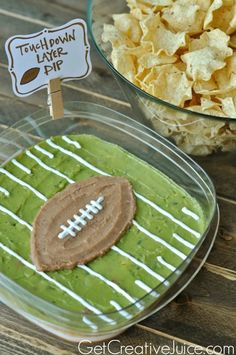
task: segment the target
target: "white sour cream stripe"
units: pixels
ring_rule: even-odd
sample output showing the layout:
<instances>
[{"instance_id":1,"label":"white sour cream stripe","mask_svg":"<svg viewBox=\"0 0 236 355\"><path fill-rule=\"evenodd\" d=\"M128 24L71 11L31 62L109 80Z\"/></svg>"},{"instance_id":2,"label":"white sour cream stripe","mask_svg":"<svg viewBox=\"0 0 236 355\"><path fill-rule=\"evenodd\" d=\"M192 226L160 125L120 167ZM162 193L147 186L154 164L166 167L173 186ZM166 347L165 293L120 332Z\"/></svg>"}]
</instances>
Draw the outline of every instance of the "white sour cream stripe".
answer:
<instances>
[{"instance_id":1,"label":"white sour cream stripe","mask_svg":"<svg viewBox=\"0 0 236 355\"><path fill-rule=\"evenodd\" d=\"M97 325L95 324L91 321L90 321L85 315L82 319L85 324L86 324L93 329L96 330L98 329Z\"/></svg>"},{"instance_id":2,"label":"white sour cream stripe","mask_svg":"<svg viewBox=\"0 0 236 355\"><path fill-rule=\"evenodd\" d=\"M19 223L25 226L31 231L32 231L32 226L25 221L23 220L11 211L4 207L0 205L0 211L8 215L18 222Z\"/></svg>"},{"instance_id":3,"label":"white sour cream stripe","mask_svg":"<svg viewBox=\"0 0 236 355\"><path fill-rule=\"evenodd\" d=\"M81 149L81 144L80 146L79 142L71 140L68 136L62 136L62 140L63 140L69 144L74 145L77 149Z\"/></svg>"},{"instance_id":4,"label":"white sour cream stripe","mask_svg":"<svg viewBox=\"0 0 236 355\"><path fill-rule=\"evenodd\" d=\"M172 265L168 263L160 256L158 256L157 259L159 263L166 267L173 272L177 271L176 270L176 268Z\"/></svg>"},{"instance_id":5,"label":"white sour cream stripe","mask_svg":"<svg viewBox=\"0 0 236 355\"><path fill-rule=\"evenodd\" d=\"M110 323L115 324L115 321L102 314L99 310L86 301L81 297L72 291L67 288L57 281L46 274L47 273L37 271L36 267L23 258L12 250L0 242L0 248L7 252L9 254L16 258L23 264L27 267L34 271L45 279L53 284L59 288L73 298L83 305L85 307L100 317L100 318L106 322Z\"/></svg>"},{"instance_id":6,"label":"white sour cream stripe","mask_svg":"<svg viewBox=\"0 0 236 355\"><path fill-rule=\"evenodd\" d=\"M164 284L169 285L169 282L165 280L165 278L158 274L150 268L145 264L141 262L131 255L127 253L121 249L115 246L112 246L111 249L116 252L125 257L129 259L135 264L142 268L143 269L148 273L161 282L164 282Z\"/></svg>"},{"instance_id":7,"label":"white sour cream stripe","mask_svg":"<svg viewBox=\"0 0 236 355\"><path fill-rule=\"evenodd\" d=\"M135 221L133 221L133 224L142 232L146 235L151 238L155 241L158 242L180 257L181 259L185 260L187 256L183 253L168 243L164 240L157 236L153 234L140 225Z\"/></svg>"},{"instance_id":8,"label":"white sour cream stripe","mask_svg":"<svg viewBox=\"0 0 236 355\"><path fill-rule=\"evenodd\" d=\"M35 149L44 155L50 158L51 159L55 158L54 157L54 155L41 147L42 146L36 145L35 144L34 149Z\"/></svg>"},{"instance_id":9,"label":"white sour cream stripe","mask_svg":"<svg viewBox=\"0 0 236 355\"><path fill-rule=\"evenodd\" d=\"M123 309L122 308L118 303L112 300L111 299L110 303L124 318L128 319L132 318L132 315L128 313L128 312Z\"/></svg>"},{"instance_id":10,"label":"white sour cream stripe","mask_svg":"<svg viewBox=\"0 0 236 355\"><path fill-rule=\"evenodd\" d=\"M68 181L70 183L74 183L75 181L71 179L56 169L50 167L37 157L31 152L28 150L25 151L25 152L27 156L34 160L35 161L43 168L55 174L56 175L61 177Z\"/></svg>"},{"instance_id":11,"label":"white sour cream stripe","mask_svg":"<svg viewBox=\"0 0 236 355\"><path fill-rule=\"evenodd\" d=\"M89 163L85 160L76 154L54 143L51 139L47 139L46 142L47 144L53 148L58 150L67 155L70 156L79 162L83 165L94 171L95 171L99 174L106 176L110 176L109 174L105 173L101 170L95 167L91 164Z\"/></svg>"},{"instance_id":12,"label":"white sour cream stripe","mask_svg":"<svg viewBox=\"0 0 236 355\"><path fill-rule=\"evenodd\" d=\"M5 196L9 197L10 195L9 191L8 191L4 188L0 186L0 192L4 194Z\"/></svg>"},{"instance_id":13,"label":"white sour cream stripe","mask_svg":"<svg viewBox=\"0 0 236 355\"><path fill-rule=\"evenodd\" d=\"M31 174L31 170L30 169L26 167L15 159L12 159L11 162L20 169L29 175Z\"/></svg>"},{"instance_id":14,"label":"white sour cream stripe","mask_svg":"<svg viewBox=\"0 0 236 355\"><path fill-rule=\"evenodd\" d=\"M187 215L192 217L192 218L197 221L201 218L199 216L187 208L185 207L183 207L182 210L183 213Z\"/></svg>"},{"instance_id":15,"label":"white sour cream stripe","mask_svg":"<svg viewBox=\"0 0 236 355\"><path fill-rule=\"evenodd\" d=\"M19 179L6 170L2 168L0 168L0 172L7 176L12 180L21 185L27 188L33 192L36 196L45 201L47 201L47 198L42 194L30 185L23 181Z\"/></svg>"},{"instance_id":16,"label":"white sour cream stripe","mask_svg":"<svg viewBox=\"0 0 236 355\"><path fill-rule=\"evenodd\" d=\"M188 226L183 222L179 220L163 209L159 206L142 195L136 192L135 193L136 196L147 204L149 205L160 213L168 218L178 225L192 234L196 237L199 238L201 237L201 234ZM72 157L78 161L82 164L94 171L95 171L100 174L105 176L109 176L111 175L101 170L89 163L85 160L76 154L68 150L63 148L60 146L56 144L50 139L49 138L46 142L52 147L62 152L63 153ZM68 143L71 144L73 143Z\"/></svg>"},{"instance_id":17,"label":"white sour cream stripe","mask_svg":"<svg viewBox=\"0 0 236 355\"><path fill-rule=\"evenodd\" d=\"M183 222L179 220L172 215L167 211L166 211L159 206L154 203L138 193L134 192L135 195L140 199L160 213L187 231L193 235L197 238L201 238L201 234L188 226Z\"/></svg>"},{"instance_id":18,"label":"white sour cream stripe","mask_svg":"<svg viewBox=\"0 0 236 355\"><path fill-rule=\"evenodd\" d=\"M178 235L179 234L173 233L173 237L181 243L191 249L194 249L195 245L187 241Z\"/></svg>"},{"instance_id":19,"label":"white sour cream stripe","mask_svg":"<svg viewBox=\"0 0 236 355\"><path fill-rule=\"evenodd\" d=\"M136 301L137 300L128 294L128 293L115 283L109 280L100 274L96 272L87 266L85 265L79 265L77 266L93 276L96 277L111 287L116 291L119 293L132 303L135 303ZM143 309L143 306L137 303L136 302L136 306L141 309Z\"/></svg>"},{"instance_id":20,"label":"white sour cream stripe","mask_svg":"<svg viewBox=\"0 0 236 355\"><path fill-rule=\"evenodd\" d=\"M160 295L160 294L152 290L153 289L140 280L135 280L135 284L141 288L148 293L151 293L152 291L152 295L155 297L159 297Z\"/></svg>"}]
</instances>

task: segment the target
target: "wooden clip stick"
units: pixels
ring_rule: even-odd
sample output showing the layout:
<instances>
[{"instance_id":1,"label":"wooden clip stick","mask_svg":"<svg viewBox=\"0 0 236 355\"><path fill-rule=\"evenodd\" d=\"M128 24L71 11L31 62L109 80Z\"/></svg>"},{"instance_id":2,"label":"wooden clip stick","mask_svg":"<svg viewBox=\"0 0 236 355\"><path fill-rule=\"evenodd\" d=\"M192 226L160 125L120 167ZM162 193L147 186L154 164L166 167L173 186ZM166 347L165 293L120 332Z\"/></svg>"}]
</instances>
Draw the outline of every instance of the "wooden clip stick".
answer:
<instances>
[{"instance_id":1,"label":"wooden clip stick","mask_svg":"<svg viewBox=\"0 0 236 355\"><path fill-rule=\"evenodd\" d=\"M48 95L50 110L50 115L51 115L53 119L58 119L63 117L64 115L64 109L62 93L61 88L61 80L60 78L56 78L49 81L48 86Z\"/></svg>"}]
</instances>

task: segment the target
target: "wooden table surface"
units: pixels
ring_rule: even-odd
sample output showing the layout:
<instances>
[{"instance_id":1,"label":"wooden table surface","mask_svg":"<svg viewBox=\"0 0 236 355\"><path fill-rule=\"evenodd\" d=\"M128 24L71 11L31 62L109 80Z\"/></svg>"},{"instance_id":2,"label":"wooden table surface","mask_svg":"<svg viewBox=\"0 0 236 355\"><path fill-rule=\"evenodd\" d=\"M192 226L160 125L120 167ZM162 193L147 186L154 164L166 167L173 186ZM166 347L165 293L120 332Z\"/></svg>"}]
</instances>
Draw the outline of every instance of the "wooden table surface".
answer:
<instances>
[{"instance_id":1,"label":"wooden table surface","mask_svg":"<svg viewBox=\"0 0 236 355\"><path fill-rule=\"evenodd\" d=\"M184 292L161 311L131 328L118 338L122 345L139 345L144 346L146 342L155 345L173 345L173 339L177 345L190 344L196 344L206 347L211 344L220 346L233 345L236 350L236 197L236 155L227 153L204 158L196 159L209 174L215 183L221 214L220 228L215 244L207 262L193 282L186 288ZM32 113L45 106L46 102L46 92L42 91L23 99L18 98L13 95L10 78L7 68L7 60L4 51L4 41L13 34L26 34L36 32L45 27L60 25L76 17L86 18L86 0L0 0L0 131L21 118ZM77 345L60 339L42 330L17 314L4 305L0 303L0 354L57 354L61 355L70 354L78 354ZM92 49L93 72L86 80L63 83L63 93L65 101L82 100L102 104L132 116L132 111L112 76L99 58L94 49Z\"/></svg>"}]
</instances>

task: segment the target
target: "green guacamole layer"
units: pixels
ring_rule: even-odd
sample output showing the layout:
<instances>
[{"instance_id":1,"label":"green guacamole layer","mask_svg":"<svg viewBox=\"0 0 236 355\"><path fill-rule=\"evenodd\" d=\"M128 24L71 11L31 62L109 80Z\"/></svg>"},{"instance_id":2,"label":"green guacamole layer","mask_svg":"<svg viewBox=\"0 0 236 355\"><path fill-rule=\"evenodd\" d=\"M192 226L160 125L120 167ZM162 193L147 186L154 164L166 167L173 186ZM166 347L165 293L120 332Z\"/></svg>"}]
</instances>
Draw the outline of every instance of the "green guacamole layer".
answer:
<instances>
[{"instance_id":1,"label":"green guacamole layer","mask_svg":"<svg viewBox=\"0 0 236 355\"><path fill-rule=\"evenodd\" d=\"M51 142L64 149L64 152L44 141L37 146L43 149L29 148L30 152L48 166L61 172L74 181L82 181L92 176L99 175L96 171L87 167L65 151L70 152L103 171L111 175L124 176L131 182L134 190L201 235L199 237L137 197L137 211L135 217L137 223L153 234L159 237L184 254L188 257L194 247L198 244L206 225L203 212L196 200L166 176L143 161L132 155L118 146L106 142L92 135L72 135L67 137L67 141L59 136L51 138ZM3 207L0 213L0 242L25 260L32 264L30 253L30 245L31 231L24 225L5 212L4 208L12 212L31 226L40 208L45 202L36 195L33 191L13 180L1 170L0 175L0 206ZM8 277L32 293L64 309L78 311L86 311L86 307L77 300L38 273L28 267L4 248L0 248L0 271ZM116 311L115 307L110 303L111 299L122 307L130 305L131 301L104 281L80 268L46 273L51 277L104 313ZM136 280L140 280L151 289L162 283L152 275L126 257L110 249L105 255L94 260L87 265L91 269L117 285L133 298L138 299L144 296L147 292L137 284ZM139 230L133 224L130 229L120 240L116 246L132 256L166 279L174 271L157 260L159 255L167 263L177 270L184 260L169 249ZM68 185L67 180L42 167L38 163L23 152L14 159L30 170L30 174L11 161L4 165L3 169L34 188L49 199ZM181 211L183 206L200 218L198 219ZM187 244L175 238L174 234L180 236ZM68 139L73 142L68 144ZM47 155L45 151L52 154Z\"/></svg>"}]
</instances>

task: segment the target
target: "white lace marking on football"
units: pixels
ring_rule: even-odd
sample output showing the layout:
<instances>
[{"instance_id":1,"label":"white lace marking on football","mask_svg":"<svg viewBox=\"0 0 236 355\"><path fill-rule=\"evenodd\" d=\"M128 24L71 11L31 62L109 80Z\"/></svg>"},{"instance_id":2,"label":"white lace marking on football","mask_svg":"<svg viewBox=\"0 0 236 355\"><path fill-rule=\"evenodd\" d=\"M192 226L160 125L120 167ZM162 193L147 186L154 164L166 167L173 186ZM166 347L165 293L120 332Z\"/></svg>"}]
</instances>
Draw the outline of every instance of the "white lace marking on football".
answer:
<instances>
[{"instance_id":1,"label":"white lace marking on football","mask_svg":"<svg viewBox=\"0 0 236 355\"><path fill-rule=\"evenodd\" d=\"M163 256L157 256L157 259L159 263L166 267L173 272L177 271L176 270L176 268L172 265L166 262L162 257Z\"/></svg>"},{"instance_id":2,"label":"white lace marking on football","mask_svg":"<svg viewBox=\"0 0 236 355\"><path fill-rule=\"evenodd\" d=\"M28 157L29 157L38 163L39 165L40 166L46 170L51 172L65 179L70 183L74 183L74 180L71 179L62 173L58 170L50 167L37 157L31 152L28 150L25 151L25 152Z\"/></svg>"},{"instance_id":3,"label":"white lace marking on football","mask_svg":"<svg viewBox=\"0 0 236 355\"><path fill-rule=\"evenodd\" d=\"M50 158L51 159L55 158L54 157L54 155L41 147L37 145L35 145L34 148L41 153L46 156Z\"/></svg>"},{"instance_id":4,"label":"white lace marking on football","mask_svg":"<svg viewBox=\"0 0 236 355\"><path fill-rule=\"evenodd\" d=\"M193 235L197 238L201 238L201 234L191 228L183 222L175 217L170 213L162 208L161 207L144 196L134 191L135 196L140 199L144 202L169 219L173 222ZM98 173L105 176L112 176L91 164L87 161L79 156L78 154L74 153L69 150L65 149L59 145L55 143L50 139L46 139L46 143L53 148L58 150L64 154L69 156L80 162L81 164ZM68 144L73 144L72 142L78 143L75 141L69 140L72 141Z\"/></svg>"},{"instance_id":5,"label":"white lace marking on football","mask_svg":"<svg viewBox=\"0 0 236 355\"><path fill-rule=\"evenodd\" d=\"M69 236L75 237L77 233L74 231L81 231L84 226L88 224L87 223L86 219L91 220L95 217L93 216L96 215L103 209L102 201L103 202L105 197L101 196L96 200L97 201L91 200L89 204L86 204L86 209L79 209L80 215L75 215L73 216L74 220L67 220L68 226L62 225L60 227L63 231L57 235L59 239L63 239Z\"/></svg>"},{"instance_id":6,"label":"white lace marking on football","mask_svg":"<svg viewBox=\"0 0 236 355\"><path fill-rule=\"evenodd\" d=\"M152 290L153 289L140 280L135 280L135 284L141 288L148 293L151 293L152 291L152 296L156 297L157 299L160 295L160 294Z\"/></svg>"},{"instance_id":7,"label":"white lace marking on football","mask_svg":"<svg viewBox=\"0 0 236 355\"><path fill-rule=\"evenodd\" d=\"M15 159L14 158L11 162L21 170L28 174L29 175L31 174L31 170L30 169L26 167Z\"/></svg>"},{"instance_id":8,"label":"white lace marking on football","mask_svg":"<svg viewBox=\"0 0 236 355\"><path fill-rule=\"evenodd\" d=\"M190 210L186 207L183 207L182 210L183 213L191 217L195 220L197 221L201 218L199 216Z\"/></svg>"},{"instance_id":9,"label":"white lace marking on football","mask_svg":"<svg viewBox=\"0 0 236 355\"><path fill-rule=\"evenodd\" d=\"M42 194L30 185L26 183L20 179L19 179L12 174L6 170L2 168L0 168L0 173L2 173L7 176L12 180L21 185L27 188L33 192L36 196L45 201L47 201L47 198Z\"/></svg>"},{"instance_id":10,"label":"white lace marking on football","mask_svg":"<svg viewBox=\"0 0 236 355\"><path fill-rule=\"evenodd\" d=\"M36 273L40 275L45 279L53 284L73 298L80 302L83 306L87 308L96 314L102 319L106 322L110 323L111 324L115 324L116 322L112 319L102 314L101 311L89 303L77 294L72 291L54 279L52 278L46 273L38 271L37 270L35 266L26 260L9 248L0 242L0 248L20 261L22 264L36 272Z\"/></svg>"},{"instance_id":11,"label":"white lace marking on football","mask_svg":"<svg viewBox=\"0 0 236 355\"><path fill-rule=\"evenodd\" d=\"M9 191L4 188L0 186L0 192L2 193L7 197L11 196L10 195Z\"/></svg>"}]
</instances>

